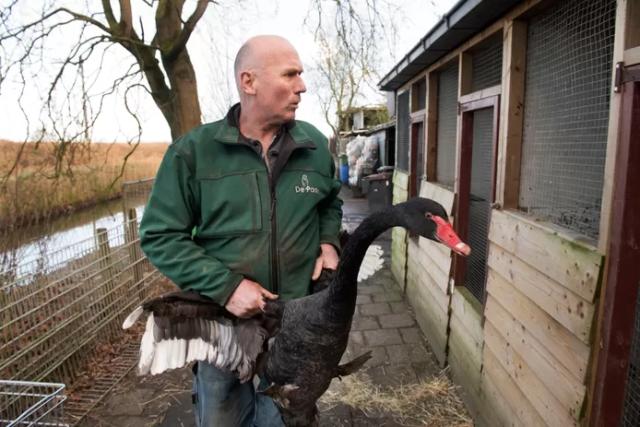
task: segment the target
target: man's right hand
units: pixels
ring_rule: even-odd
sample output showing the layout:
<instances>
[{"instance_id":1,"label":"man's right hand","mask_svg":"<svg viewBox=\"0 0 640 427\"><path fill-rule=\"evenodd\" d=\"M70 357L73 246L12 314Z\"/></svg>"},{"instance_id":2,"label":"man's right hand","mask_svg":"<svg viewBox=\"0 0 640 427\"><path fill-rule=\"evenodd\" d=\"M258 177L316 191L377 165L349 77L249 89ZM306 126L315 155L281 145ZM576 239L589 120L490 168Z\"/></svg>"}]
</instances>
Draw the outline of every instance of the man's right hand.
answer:
<instances>
[{"instance_id":1,"label":"man's right hand","mask_svg":"<svg viewBox=\"0 0 640 427\"><path fill-rule=\"evenodd\" d=\"M229 312L240 318L248 318L262 311L265 305L265 299L275 300L279 296L269 292L258 283L245 278L239 284L229 299L225 307Z\"/></svg>"}]
</instances>

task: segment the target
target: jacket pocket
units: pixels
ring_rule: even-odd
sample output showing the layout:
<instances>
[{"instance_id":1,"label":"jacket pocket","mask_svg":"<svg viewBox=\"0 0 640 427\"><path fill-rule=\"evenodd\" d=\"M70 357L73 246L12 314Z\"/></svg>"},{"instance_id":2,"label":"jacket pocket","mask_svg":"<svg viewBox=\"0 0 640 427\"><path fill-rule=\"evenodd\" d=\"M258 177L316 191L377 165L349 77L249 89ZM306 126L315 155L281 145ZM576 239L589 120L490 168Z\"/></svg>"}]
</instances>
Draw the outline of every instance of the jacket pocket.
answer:
<instances>
[{"instance_id":1,"label":"jacket pocket","mask_svg":"<svg viewBox=\"0 0 640 427\"><path fill-rule=\"evenodd\" d=\"M233 174L218 178L205 178L200 181L201 213L202 222L198 228L198 235L202 237L213 237L242 234L254 233L262 230L261 200L257 174L253 172L241 174Z\"/></svg>"}]
</instances>

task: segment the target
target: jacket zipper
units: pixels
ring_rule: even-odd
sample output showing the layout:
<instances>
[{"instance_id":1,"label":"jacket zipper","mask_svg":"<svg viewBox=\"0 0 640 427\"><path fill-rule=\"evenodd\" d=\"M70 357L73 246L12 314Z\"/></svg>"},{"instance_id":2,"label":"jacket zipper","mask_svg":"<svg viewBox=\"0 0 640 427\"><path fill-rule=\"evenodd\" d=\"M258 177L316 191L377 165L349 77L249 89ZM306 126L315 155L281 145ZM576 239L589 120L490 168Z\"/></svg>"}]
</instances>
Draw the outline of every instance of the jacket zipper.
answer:
<instances>
[{"instance_id":1,"label":"jacket zipper","mask_svg":"<svg viewBox=\"0 0 640 427\"><path fill-rule=\"evenodd\" d=\"M273 180L272 166L269 164L268 151L263 158L265 167L267 171L268 181L270 193L271 201L270 221L271 233L270 244L272 264L271 267L271 272L272 292L277 294L278 290L278 264L277 241L276 205L276 197L275 184Z\"/></svg>"},{"instance_id":2,"label":"jacket zipper","mask_svg":"<svg viewBox=\"0 0 640 427\"><path fill-rule=\"evenodd\" d=\"M271 276L273 293L278 294L278 263L277 240L276 206L276 199L275 186L272 186L271 180L271 176L269 176L271 191L271 216L270 220L271 224L271 241L272 263L272 272Z\"/></svg>"},{"instance_id":3,"label":"jacket zipper","mask_svg":"<svg viewBox=\"0 0 640 427\"><path fill-rule=\"evenodd\" d=\"M276 190L276 184L274 181L272 167L269 163L268 154L268 150L263 159L263 162L267 172L271 201L270 223L271 229L271 233L270 248L272 256L271 274L272 290L273 293L277 294L279 289L279 267L278 269L279 259L277 245L277 228L276 207L277 203ZM292 151L299 148L308 147L308 145L300 145L293 148Z\"/></svg>"}]
</instances>

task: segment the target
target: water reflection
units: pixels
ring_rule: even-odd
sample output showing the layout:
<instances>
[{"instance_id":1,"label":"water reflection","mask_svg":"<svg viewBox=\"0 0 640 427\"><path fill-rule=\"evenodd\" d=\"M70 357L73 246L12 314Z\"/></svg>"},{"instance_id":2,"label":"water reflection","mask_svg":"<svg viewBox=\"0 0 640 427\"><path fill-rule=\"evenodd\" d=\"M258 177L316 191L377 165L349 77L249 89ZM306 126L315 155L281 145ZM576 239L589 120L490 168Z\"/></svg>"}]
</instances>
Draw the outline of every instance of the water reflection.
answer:
<instances>
[{"instance_id":1,"label":"water reflection","mask_svg":"<svg viewBox=\"0 0 640 427\"><path fill-rule=\"evenodd\" d=\"M22 229L10 234L4 234L0 236L0 287L12 282L18 278L45 274L62 267L69 261L83 256L95 249L95 230L99 228L105 228L109 230L124 226L123 204L121 200L115 200L59 218L47 224ZM129 205L135 208L138 220L142 217L145 200L140 198ZM114 244L120 244L123 242L110 242Z\"/></svg>"}]
</instances>

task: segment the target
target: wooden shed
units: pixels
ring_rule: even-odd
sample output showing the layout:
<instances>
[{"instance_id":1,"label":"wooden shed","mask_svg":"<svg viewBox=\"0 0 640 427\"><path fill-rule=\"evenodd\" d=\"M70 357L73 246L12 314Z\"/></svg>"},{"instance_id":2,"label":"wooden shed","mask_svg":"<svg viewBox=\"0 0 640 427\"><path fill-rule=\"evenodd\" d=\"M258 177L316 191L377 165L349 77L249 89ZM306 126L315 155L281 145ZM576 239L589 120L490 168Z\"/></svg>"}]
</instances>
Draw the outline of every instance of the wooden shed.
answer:
<instances>
[{"instance_id":1,"label":"wooden shed","mask_svg":"<svg viewBox=\"0 0 640 427\"><path fill-rule=\"evenodd\" d=\"M456 231L473 247L471 256L464 259L425 239L393 229L392 272L414 308L418 322L442 366L448 365L455 381L461 386L468 406L479 425L498 426L640 425L640 200L640 0L460 0L380 82L380 89L394 94L396 118L396 170L394 174L394 204L417 194L437 200L450 211Z\"/></svg>"}]
</instances>

